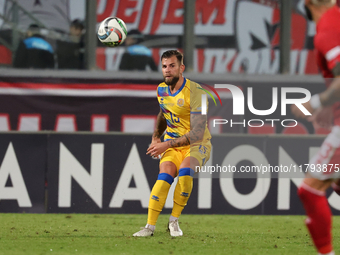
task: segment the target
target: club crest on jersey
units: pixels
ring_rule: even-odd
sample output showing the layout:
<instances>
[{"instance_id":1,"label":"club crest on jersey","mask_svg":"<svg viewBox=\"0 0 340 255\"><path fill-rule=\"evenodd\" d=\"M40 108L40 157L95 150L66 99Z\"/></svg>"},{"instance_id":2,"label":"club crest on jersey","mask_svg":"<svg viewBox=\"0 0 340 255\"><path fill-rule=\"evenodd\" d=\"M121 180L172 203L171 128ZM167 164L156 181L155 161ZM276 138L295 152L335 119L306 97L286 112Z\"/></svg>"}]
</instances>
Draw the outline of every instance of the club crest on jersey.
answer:
<instances>
[{"instance_id":1,"label":"club crest on jersey","mask_svg":"<svg viewBox=\"0 0 340 255\"><path fill-rule=\"evenodd\" d=\"M184 99L180 98L179 100L178 98L177 104L180 108L181 107L184 105Z\"/></svg>"}]
</instances>

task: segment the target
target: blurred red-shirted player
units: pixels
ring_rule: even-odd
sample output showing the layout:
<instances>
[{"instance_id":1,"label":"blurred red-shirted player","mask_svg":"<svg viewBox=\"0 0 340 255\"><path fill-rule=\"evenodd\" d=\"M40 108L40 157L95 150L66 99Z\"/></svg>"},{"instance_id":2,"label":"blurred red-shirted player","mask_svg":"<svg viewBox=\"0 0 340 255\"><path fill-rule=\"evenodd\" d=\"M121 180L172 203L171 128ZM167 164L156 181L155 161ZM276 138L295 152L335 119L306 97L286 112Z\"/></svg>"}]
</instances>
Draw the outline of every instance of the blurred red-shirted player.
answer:
<instances>
[{"instance_id":1,"label":"blurred red-shirted player","mask_svg":"<svg viewBox=\"0 0 340 255\"><path fill-rule=\"evenodd\" d=\"M298 190L298 194L304 206L307 215L306 224L315 245L319 253L333 255L332 238L331 230L332 228L331 211L327 199L324 192L332 185L336 192L340 193L339 181L340 175L340 73L340 9L336 5L336 0L305 0L305 7L307 16L317 24L317 30L314 39L314 44L317 56L317 63L322 72L324 78L330 78L326 80L327 89L323 92L319 94L313 95L310 101L304 104L304 107L313 114L313 120L322 120L324 118L327 107L332 106L333 111L334 125L331 132L324 141L319 151L315 157L311 159L310 165L314 170L310 169ZM305 118L306 116L294 105L292 109L293 114L298 117Z\"/></svg>"}]
</instances>

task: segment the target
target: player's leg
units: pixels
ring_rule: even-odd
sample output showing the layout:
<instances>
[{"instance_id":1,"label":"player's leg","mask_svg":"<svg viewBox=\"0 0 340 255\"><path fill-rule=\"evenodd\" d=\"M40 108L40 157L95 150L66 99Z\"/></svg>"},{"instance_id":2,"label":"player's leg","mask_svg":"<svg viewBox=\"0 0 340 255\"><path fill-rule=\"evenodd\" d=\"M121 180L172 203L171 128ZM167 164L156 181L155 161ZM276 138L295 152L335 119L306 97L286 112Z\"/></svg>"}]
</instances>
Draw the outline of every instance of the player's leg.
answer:
<instances>
[{"instance_id":1,"label":"player's leg","mask_svg":"<svg viewBox=\"0 0 340 255\"><path fill-rule=\"evenodd\" d=\"M178 224L178 219L182 212L191 194L193 186L194 165L199 165L198 159L191 157L186 157L180 166L178 174L178 181L174 193L174 203L168 226L171 236L180 236L184 235Z\"/></svg>"},{"instance_id":2,"label":"player's leg","mask_svg":"<svg viewBox=\"0 0 340 255\"><path fill-rule=\"evenodd\" d=\"M335 127L325 140L322 145L318 153L311 160L310 165L316 170L320 166L321 171L313 171L311 168L298 191L299 196L304 206L307 216L306 224L315 245L320 255L321 254L332 254L333 250L332 246L332 242L331 227L332 229L331 211L326 197L325 192L331 185L334 179L339 179L340 139L340 131L339 127Z\"/></svg>"},{"instance_id":3,"label":"player's leg","mask_svg":"<svg viewBox=\"0 0 340 255\"><path fill-rule=\"evenodd\" d=\"M180 156L176 150L170 150L165 153L162 158L160 164L160 169L159 174L157 180L152 189L150 196L148 210L148 214L147 225L142 229L138 232L132 235L135 236L149 236L153 235L158 217L164 206L171 185L177 172L180 162L178 158Z\"/></svg>"},{"instance_id":4,"label":"player's leg","mask_svg":"<svg viewBox=\"0 0 340 255\"><path fill-rule=\"evenodd\" d=\"M305 222L308 229L319 254L332 254L333 249L332 245L331 226L332 228L331 218L332 214L325 195L325 191L331 186L332 180L328 180L322 181L312 177L308 173L308 175L304 180L302 184L298 190L298 194L302 202L306 212L307 218Z\"/></svg>"},{"instance_id":5,"label":"player's leg","mask_svg":"<svg viewBox=\"0 0 340 255\"><path fill-rule=\"evenodd\" d=\"M160 213L162 210L166 201L167 196L171 185L172 184L177 173L177 166L172 162L167 161L161 163L158 178L151 192L150 197L148 211L148 217L147 224L153 227L155 226Z\"/></svg>"},{"instance_id":6,"label":"player's leg","mask_svg":"<svg viewBox=\"0 0 340 255\"><path fill-rule=\"evenodd\" d=\"M326 151L332 153L332 162L328 162L334 164L333 169L339 172L340 154L340 127L335 125L332 129L332 131L327 137L323 145L323 147L325 147L324 151L324 155ZM340 195L340 179L336 179L332 184L332 187L335 192L339 195Z\"/></svg>"},{"instance_id":7,"label":"player's leg","mask_svg":"<svg viewBox=\"0 0 340 255\"><path fill-rule=\"evenodd\" d=\"M192 191L193 185L193 175L195 172L196 167L199 167L205 164L208 160L210 156L211 144L207 143L208 144L197 146L193 146L184 154L185 158L179 168L178 181L174 193L174 203L172 212L169 219L169 223L168 227L172 236L179 236L184 235L178 224L178 219L187 203Z\"/></svg>"}]
</instances>

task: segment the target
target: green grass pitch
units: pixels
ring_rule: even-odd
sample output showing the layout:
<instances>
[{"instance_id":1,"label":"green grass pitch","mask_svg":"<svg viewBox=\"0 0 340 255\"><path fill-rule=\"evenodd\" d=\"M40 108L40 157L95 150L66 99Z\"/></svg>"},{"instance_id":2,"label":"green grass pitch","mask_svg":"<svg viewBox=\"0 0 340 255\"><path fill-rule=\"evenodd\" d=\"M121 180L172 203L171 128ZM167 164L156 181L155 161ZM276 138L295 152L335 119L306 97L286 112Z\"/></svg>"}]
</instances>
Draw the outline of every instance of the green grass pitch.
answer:
<instances>
[{"instance_id":1,"label":"green grass pitch","mask_svg":"<svg viewBox=\"0 0 340 255\"><path fill-rule=\"evenodd\" d=\"M167 230L168 215L161 215L158 221L154 237L132 237L133 233L139 230L146 222L146 215L96 214L0 214L0 254L8 255L35 254L77 254L82 255L99 254L103 255L110 254L233 254L241 255L247 254L295 254L317 254L313 246L303 222L304 216L252 216L230 215L182 215L180 219L180 225L184 233L183 237L172 238ZM340 217L333 217L333 224L334 228L333 233L334 237L339 236ZM334 238L335 251L340 249L340 242L338 238Z\"/></svg>"}]
</instances>

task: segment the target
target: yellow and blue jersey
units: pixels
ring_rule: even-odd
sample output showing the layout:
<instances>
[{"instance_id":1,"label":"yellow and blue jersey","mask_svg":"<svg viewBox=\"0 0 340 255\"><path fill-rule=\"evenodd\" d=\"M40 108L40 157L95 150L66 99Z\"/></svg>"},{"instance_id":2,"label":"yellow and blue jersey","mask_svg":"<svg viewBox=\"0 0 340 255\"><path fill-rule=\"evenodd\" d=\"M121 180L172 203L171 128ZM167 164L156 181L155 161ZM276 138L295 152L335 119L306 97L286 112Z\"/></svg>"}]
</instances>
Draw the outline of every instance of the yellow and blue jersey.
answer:
<instances>
[{"instance_id":1,"label":"yellow and blue jersey","mask_svg":"<svg viewBox=\"0 0 340 255\"><path fill-rule=\"evenodd\" d=\"M167 86L164 82L159 85L157 89L157 96L159 104L167 123L167 127L166 132L164 139L165 141L177 138L182 136L190 131L190 114L201 114L201 108L202 94L205 94L200 85L188 79L184 78L183 83L179 90L172 94L168 85ZM203 140L200 144L204 144L210 141L211 136L206 124Z\"/></svg>"}]
</instances>

